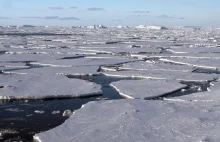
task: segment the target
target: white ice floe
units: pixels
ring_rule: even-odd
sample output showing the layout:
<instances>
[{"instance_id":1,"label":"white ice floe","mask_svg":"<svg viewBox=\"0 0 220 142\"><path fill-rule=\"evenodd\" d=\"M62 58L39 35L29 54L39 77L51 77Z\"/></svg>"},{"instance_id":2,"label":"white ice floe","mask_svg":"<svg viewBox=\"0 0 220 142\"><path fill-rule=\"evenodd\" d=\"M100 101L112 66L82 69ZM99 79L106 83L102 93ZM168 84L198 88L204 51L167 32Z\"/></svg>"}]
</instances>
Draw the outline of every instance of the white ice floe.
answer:
<instances>
[{"instance_id":1,"label":"white ice floe","mask_svg":"<svg viewBox=\"0 0 220 142\"><path fill-rule=\"evenodd\" d=\"M27 69L30 68L23 63L0 63L0 71L16 70L23 69Z\"/></svg>"},{"instance_id":2,"label":"white ice floe","mask_svg":"<svg viewBox=\"0 0 220 142\"><path fill-rule=\"evenodd\" d=\"M112 65L131 61L135 61L135 59L130 59L123 57L116 57L112 56L108 58L105 58L108 56L106 56L102 58L97 58L101 56L96 56L98 57L90 58L79 58L71 60L67 59L63 60L45 60L37 63L37 66L38 65L42 65L42 66L46 65L51 66L64 66L68 67L75 66L90 66L107 65ZM36 63L30 63L32 66L32 64L35 65Z\"/></svg>"},{"instance_id":3,"label":"white ice floe","mask_svg":"<svg viewBox=\"0 0 220 142\"><path fill-rule=\"evenodd\" d=\"M0 88L0 99L41 99L62 98L66 98L83 97L95 95L100 94L102 93L100 85L93 83L81 80L73 79L68 79L68 78L64 76L53 75L48 76L44 75L30 75L26 74L28 75L1 75L0 80L0 86L4 86Z\"/></svg>"},{"instance_id":4,"label":"white ice floe","mask_svg":"<svg viewBox=\"0 0 220 142\"><path fill-rule=\"evenodd\" d=\"M67 120L61 125L51 130L34 135L34 139L40 142L70 142L74 141L81 142L111 142L115 141L120 142L216 142L220 141L219 130L220 132L220 125L219 121L220 117L220 105L217 103L185 102L149 101L139 100L122 100L118 101L109 101L91 102L87 104L82 108L78 110Z\"/></svg>"},{"instance_id":5,"label":"white ice floe","mask_svg":"<svg viewBox=\"0 0 220 142\"><path fill-rule=\"evenodd\" d=\"M220 66L219 59L195 59L197 58L191 59L193 58L189 59L185 58L186 59L180 59L176 58L178 59L161 59L159 60L165 63L169 63L178 64L194 67L198 67L210 69L215 69L220 68Z\"/></svg>"},{"instance_id":6,"label":"white ice floe","mask_svg":"<svg viewBox=\"0 0 220 142\"><path fill-rule=\"evenodd\" d=\"M0 56L0 61L9 62L15 62L30 61L36 61L49 60L53 60L58 59L63 57L63 55L53 55L37 54L5 54Z\"/></svg>"},{"instance_id":7,"label":"white ice floe","mask_svg":"<svg viewBox=\"0 0 220 142\"><path fill-rule=\"evenodd\" d=\"M119 67L119 69L124 70L122 69L133 70L154 70L169 71L184 72L188 72L193 71L192 67L187 66L179 65L166 64L158 63L155 61L148 61L146 62L140 61L138 62L132 62L126 63Z\"/></svg>"},{"instance_id":8,"label":"white ice floe","mask_svg":"<svg viewBox=\"0 0 220 142\"><path fill-rule=\"evenodd\" d=\"M170 93L183 88L187 86L186 85L180 84L179 81L171 80L124 80L120 81L111 83L111 86L115 88L119 93L121 95L127 98L136 99L150 99L154 98L159 97L165 94Z\"/></svg>"},{"instance_id":9,"label":"white ice floe","mask_svg":"<svg viewBox=\"0 0 220 142\"><path fill-rule=\"evenodd\" d=\"M156 47L158 43L150 42L138 42L138 45L130 45L130 46L126 44L119 44L120 46L111 45L111 44L103 46L104 45L100 46L102 45L91 47L91 45L87 47L88 46L80 47L79 50L82 51L93 52L98 53L115 54L122 53L133 54L137 53L152 54L152 53L156 54L156 53L158 54L162 51ZM169 44L170 43L167 43L163 46L168 46ZM136 47L134 46L144 46L142 47Z\"/></svg>"},{"instance_id":10,"label":"white ice floe","mask_svg":"<svg viewBox=\"0 0 220 142\"><path fill-rule=\"evenodd\" d=\"M23 73L33 75L47 76L62 75L90 75L97 74L97 69L98 71L99 66L76 66L72 67L44 67L28 69L16 70L17 73ZM43 64L39 65L39 66L43 66L41 65Z\"/></svg>"},{"instance_id":11,"label":"white ice floe","mask_svg":"<svg viewBox=\"0 0 220 142\"><path fill-rule=\"evenodd\" d=\"M212 87L208 88L208 91L204 92L195 93L183 96L180 96L172 98L167 99L165 100L178 101L199 101L210 102L215 101L219 102L220 100L220 83L218 82L212 84L215 86L210 86Z\"/></svg>"},{"instance_id":12,"label":"white ice floe","mask_svg":"<svg viewBox=\"0 0 220 142\"><path fill-rule=\"evenodd\" d=\"M215 78L219 78L219 75L215 74L211 74L197 73L193 73L188 71L184 72L179 71L160 70L140 70L136 71L132 70L133 71L129 71L111 72L107 72L101 73L107 76L124 77L132 77L139 78L162 79L171 80L188 81L197 81L201 82L209 80L213 80Z\"/></svg>"}]
</instances>

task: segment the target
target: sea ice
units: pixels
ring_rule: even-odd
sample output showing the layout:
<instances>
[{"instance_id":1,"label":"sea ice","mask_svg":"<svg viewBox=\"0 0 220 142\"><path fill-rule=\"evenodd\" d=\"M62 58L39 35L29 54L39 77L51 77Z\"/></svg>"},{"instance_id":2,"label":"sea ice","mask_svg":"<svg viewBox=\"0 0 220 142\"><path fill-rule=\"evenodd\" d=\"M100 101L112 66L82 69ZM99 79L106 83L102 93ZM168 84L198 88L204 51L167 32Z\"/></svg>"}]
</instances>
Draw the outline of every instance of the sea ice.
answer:
<instances>
[{"instance_id":1,"label":"sea ice","mask_svg":"<svg viewBox=\"0 0 220 142\"><path fill-rule=\"evenodd\" d=\"M167 100L176 101L200 101L209 102L214 101L219 102L220 100L220 83L218 82L214 82L216 83L211 83L215 86L211 86L209 89L209 91L196 93L190 94L191 95L180 96L168 99L164 98Z\"/></svg>"},{"instance_id":2,"label":"sea ice","mask_svg":"<svg viewBox=\"0 0 220 142\"><path fill-rule=\"evenodd\" d=\"M220 117L220 107L219 103L186 102L151 101L141 100L121 100L117 101L105 101L91 102L87 104L82 108L78 110L68 119L61 125L51 130L34 135L34 139L40 142L70 142L74 141L81 142L110 142L114 141L123 142L135 142L139 141L150 142L204 142L218 142L220 139L219 133L220 129L220 125L219 121Z\"/></svg>"},{"instance_id":3,"label":"sea ice","mask_svg":"<svg viewBox=\"0 0 220 142\"><path fill-rule=\"evenodd\" d=\"M67 77L63 76L56 75L52 76L38 75L30 75L26 74L28 75L1 75L0 80L0 86L4 86L0 90L0 99L41 99L62 98L84 97L88 96L95 95L97 95L102 93L100 85L94 83L76 79L68 79Z\"/></svg>"},{"instance_id":4,"label":"sea ice","mask_svg":"<svg viewBox=\"0 0 220 142\"><path fill-rule=\"evenodd\" d=\"M213 74L196 73L188 72L189 71L185 72L178 71L180 72L175 71L163 70L143 70L135 71L131 70L133 71L129 71L111 72L107 72L101 73L107 76L124 77L128 77L143 78L160 79L172 80L187 81L196 81L203 82L208 80L212 80L215 78L219 78L219 75Z\"/></svg>"},{"instance_id":5,"label":"sea ice","mask_svg":"<svg viewBox=\"0 0 220 142\"><path fill-rule=\"evenodd\" d=\"M111 86L115 88L120 94L121 95L127 98L138 99L149 99L159 97L165 94L170 93L183 88L187 86L186 85L180 84L179 81L171 80L152 80L146 79L144 80L124 80L116 82L111 83Z\"/></svg>"}]
</instances>

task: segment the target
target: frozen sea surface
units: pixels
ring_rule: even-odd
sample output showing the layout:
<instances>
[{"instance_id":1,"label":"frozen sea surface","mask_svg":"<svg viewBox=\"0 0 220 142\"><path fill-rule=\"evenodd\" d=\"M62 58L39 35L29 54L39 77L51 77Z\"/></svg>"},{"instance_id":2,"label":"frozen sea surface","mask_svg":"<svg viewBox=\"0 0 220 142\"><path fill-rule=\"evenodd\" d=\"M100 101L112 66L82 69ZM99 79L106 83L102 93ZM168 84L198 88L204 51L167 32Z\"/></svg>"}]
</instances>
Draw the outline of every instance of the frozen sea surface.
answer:
<instances>
[{"instance_id":1,"label":"frozen sea surface","mask_svg":"<svg viewBox=\"0 0 220 142\"><path fill-rule=\"evenodd\" d=\"M220 127L219 122L220 116L219 112L220 106L218 103L210 103L192 102L186 103L180 102L154 101L132 100L123 100L119 101L113 101L91 102L75 112L72 116L61 125L54 129L43 133L35 134L35 139L41 142L46 142L50 141L57 142L61 141L66 142L78 141L85 142L89 141L94 142L102 142L104 141L109 142L116 141L121 142L125 141L130 142L138 141L151 142L170 142L203 141L218 142L220 138L218 134Z\"/></svg>"},{"instance_id":2,"label":"frozen sea surface","mask_svg":"<svg viewBox=\"0 0 220 142\"><path fill-rule=\"evenodd\" d=\"M114 82L110 85L112 86L123 96L127 98L138 99L147 99L159 97L164 95L165 94L171 93L175 91L186 87L186 85L181 84L177 81L173 80L174 81L168 80L128 80L121 80L123 81Z\"/></svg>"},{"instance_id":3,"label":"frozen sea surface","mask_svg":"<svg viewBox=\"0 0 220 142\"><path fill-rule=\"evenodd\" d=\"M196 101L211 102L218 102L220 99L220 83L218 82L216 83L212 83L211 87L209 87L207 92L203 92L195 93L188 95L175 97L170 99L172 102L172 100L175 101Z\"/></svg>"},{"instance_id":4,"label":"frozen sea surface","mask_svg":"<svg viewBox=\"0 0 220 142\"><path fill-rule=\"evenodd\" d=\"M0 141L32 141L34 135L43 141L88 141L188 141L215 142L219 141L218 132L219 128L218 121L219 82L220 72L219 66L220 54L220 30L216 28L194 28L174 27L166 28L158 26L146 26L142 25L137 27L107 27L99 26L95 28L77 27L0 27L0 115ZM77 111L69 119L61 114L66 110ZM117 101L125 97L129 99ZM83 104L85 108L80 109Z\"/></svg>"},{"instance_id":5,"label":"frozen sea surface","mask_svg":"<svg viewBox=\"0 0 220 142\"><path fill-rule=\"evenodd\" d=\"M6 100L9 99L24 99L22 100L29 99L42 99L63 98L70 98L83 97L102 94L101 87L101 86L93 83L75 79L76 80L70 79L66 78L68 77L55 75L53 77L49 76L50 77L44 76L30 75L26 74L28 75L1 75L0 82L2 83L0 83L2 87L0 91L0 99Z\"/></svg>"}]
</instances>

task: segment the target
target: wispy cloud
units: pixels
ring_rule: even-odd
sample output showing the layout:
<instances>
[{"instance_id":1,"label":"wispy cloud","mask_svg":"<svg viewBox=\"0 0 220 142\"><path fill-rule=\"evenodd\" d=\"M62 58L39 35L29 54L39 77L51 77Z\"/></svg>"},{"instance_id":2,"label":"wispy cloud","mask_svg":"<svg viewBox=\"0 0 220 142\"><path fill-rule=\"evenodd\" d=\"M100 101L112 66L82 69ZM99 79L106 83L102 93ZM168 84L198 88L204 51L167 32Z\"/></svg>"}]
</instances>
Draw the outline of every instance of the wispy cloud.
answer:
<instances>
[{"instance_id":1,"label":"wispy cloud","mask_svg":"<svg viewBox=\"0 0 220 142\"><path fill-rule=\"evenodd\" d=\"M69 8L71 9L78 9L78 7L73 7L75 6L71 7Z\"/></svg>"},{"instance_id":2,"label":"wispy cloud","mask_svg":"<svg viewBox=\"0 0 220 142\"><path fill-rule=\"evenodd\" d=\"M156 17L158 17L158 18L171 19L179 19L184 20L186 18L174 15L171 16L167 15L161 15Z\"/></svg>"},{"instance_id":3,"label":"wispy cloud","mask_svg":"<svg viewBox=\"0 0 220 142\"><path fill-rule=\"evenodd\" d=\"M172 19L176 18L173 16L165 15L161 15L156 17L160 18L171 19Z\"/></svg>"},{"instance_id":4,"label":"wispy cloud","mask_svg":"<svg viewBox=\"0 0 220 142\"><path fill-rule=\"evenodd\" d=\"M19 18L23 19L42 19L44 17L34 16L24 16Z\"/></svg>"},{"instance_id":5,"label":"wispy cloud","mask_svg":"<svg viewBox=\"0 0 220 142\"><path fill-rule=\"evenodd\" d=\"M57 19L60 17L56 16L47 16L43 17L37 16L25 16L23 17L19 17L22 19L49 19L47 20Z\"/></svg>"},{"instance_id":6,"label":"wispy cloud","mask_svg":"<svg viewBox=\"0 0 220 142\"><path fill-rule=\"evenodd\" d=\"M122 20L120 19L115 19L111 21L115 22L122 22Z\"/></svg>"},{"instance_id":7,"label":"wispy cloud","mask_svg":"<svg viewBox=\"0 0 220 142\"><path fill-rule=\"evenodd\" d=\"M134 16L139 17L146 17L150 15L142 14L138 14Z\"/></svg>"},{"instance_id":8,"label":"wispy cloud","mask_svg":"<svg viewBox=\"0 0 220 142\"><path fill-rule=\"evenodd\" d=\"M0 17L0 19L11 19L11 17Z\"/></svg>"},{"instance_id":9,"label":"wispy cloud","mask_svg":"<svg viewBox=\"0 0 220 142\"><path fill-rule=\"evenodd\" d=\"M59 18L59 20L81 20L79 18L75 17L63 17Z\"/></svg>"},{"instance_id":10,"label":"wispy cloud","mask_svg":"<svg viewBox=\"0 0 220 142\"><path fill-rule=\"evenodd\" d=\"M150 11L133 11L133 13L137 13L142 14L150 13Z\"/></svg>"},{"instance_id":11,"label":"wispy cloud","mask_svg":"<svg viewBox=\"0 0 220 142\"><path fill-rule=\"evenodd\" d=\"M26 19L40 19L53 20L81 20L79 18L75 17L66 17L52 16L47 16L43 17L37 16L29 16L25 17L21 17L19 18Z\"/></svg>"},{"instance_id":12,"label":"wispy cloud","mask_svg":"<svg viewBox=\"0 0 220 142\"><path fill-rule=\"evenodd\" d=\"M49 9L54 10L63 10L65 8L61 7L48 7Z\"/></svg>"},{"instance_id":13,"label":"wispy cloud","mask_svg":"<svg viewBox=\"0 0 220 142\"><path fill-rule=\"evenodd\" d=\"M44 19L58 19L60 17L58 16L48 16L44 17Z\"/></svg>"},{"instance_id":14,"label":"wispy cloud","mask_svg":"<svg viewBox=\"0 0 220 142\"><path fill-rule=\"evenodd\" d=\"M93 7L86 9L89 11L107 11L103 8Z\"/></svg>"}]
</instances>

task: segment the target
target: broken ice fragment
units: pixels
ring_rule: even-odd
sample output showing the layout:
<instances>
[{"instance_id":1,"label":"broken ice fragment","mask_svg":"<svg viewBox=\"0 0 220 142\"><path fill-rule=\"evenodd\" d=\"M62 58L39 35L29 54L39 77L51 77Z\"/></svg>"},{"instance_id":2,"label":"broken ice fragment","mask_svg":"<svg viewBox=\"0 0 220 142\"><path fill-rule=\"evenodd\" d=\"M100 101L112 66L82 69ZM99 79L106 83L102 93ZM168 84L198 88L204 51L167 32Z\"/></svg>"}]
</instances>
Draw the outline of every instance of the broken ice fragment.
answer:
<instances>
[{"instance_id":1,"label":"broken ice fragment","mask_svg":"<svg viewBox=\"0 0 220 142\"><path fill-rule=\"evenodd\" d=\"M111 83L111 86L115 88L120 94L121 95L127 98L136 99L149 99L159 97L165 94L173 92L180 89L182 89L187 86L186 85L180 84L179 81L171 80L124 80L120 81Z\"/></svg>"},{"instance_id":2,"label":"broken ice fragment","mask_svg":"<svg viewBox=\"0 0 220 142\"><path fill-rule=\"evenodd\" d=\"M219 102L220 100L219 94L220 90L219 87L220 89L220 82L213 82L212 84L214 85L210 87L208 87L206 92L201 92L195 93L188 95L175 97L168 100L174 101L178 100L179 102L179 100L186 101L198 101L209 102L214 101ZM198 89L201 89L201 87L198 88L198 85L197 88ZM197 90L199 91L201 90Z\"/></svg>"},{"instance_id":3,"label":"broken ice fragment","mask_svg":"<svg viewBox=\"0 0 220 142\"><path fill-rule=\"evenodd\" d=\"M63 116L66 117L70 117L72 114L71 110L66 110L63 112Z\"/></svg>"},{"instance_id":4,"label":"broken ice fragment","mask_svg":"<svg viewBox=\"0 0 220 142\"><path fill-rule=\"evenodd\" d=\"M35 113L41 114L45 113L45 111L35 110Z\"/></svg>"},{"instance_id":5,"label":"broken ice fragment","mask_svg":"<svg viewBox=\"0 0 220 142\"><path fill-rule=\"evenodd\" d=\"M52 114L59 114L61 112L59 111L53 111Z\"/></svg>"}]
</instances>

